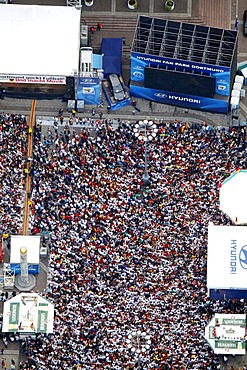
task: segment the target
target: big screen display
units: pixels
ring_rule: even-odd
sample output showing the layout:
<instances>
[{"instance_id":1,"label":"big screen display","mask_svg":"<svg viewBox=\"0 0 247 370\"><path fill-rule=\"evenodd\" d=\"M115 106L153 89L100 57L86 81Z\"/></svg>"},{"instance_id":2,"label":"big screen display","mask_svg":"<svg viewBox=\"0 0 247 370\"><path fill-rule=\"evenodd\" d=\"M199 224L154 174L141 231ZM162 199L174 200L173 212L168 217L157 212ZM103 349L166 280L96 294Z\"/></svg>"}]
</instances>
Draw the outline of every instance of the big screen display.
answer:
<instances>
[{"instance_id":1,"label":"big screen display","mask_svg":"<svg viewBox=\"0 0 247 370\"><path fill-rule=\"evenodd\" d=\"M181 72L177 71L165 70L160 68L144 67L144 86L148 88L168 91L171 92L185 94L196 96L200 96L204 97L213 98L215 93L215 79L213 76L197 75L199 74Z\"/></svg>"},{"instance_id":2,"label":"big screen display","mask_svg":"<svg viewBox=\"0 0 247 370\"><path fill-rule=\"evenodd\" d=\"M163 71L167 66L170 72L172 70L175 72L194 73L197 75L202 72L204 76L211 76L215 78L215 93L224 96L230 96L230 85L231 87L230 78L230 68L228 67L210 65L186 60L187 61L182 60L169 58L161 56L156 56L133 52L131 54L131 81L144 82L145 76L144 77L145 68L149 67L154 68L159 68ZM194 95L193 93L188 95Z\"/></svg>"}]
</instances>

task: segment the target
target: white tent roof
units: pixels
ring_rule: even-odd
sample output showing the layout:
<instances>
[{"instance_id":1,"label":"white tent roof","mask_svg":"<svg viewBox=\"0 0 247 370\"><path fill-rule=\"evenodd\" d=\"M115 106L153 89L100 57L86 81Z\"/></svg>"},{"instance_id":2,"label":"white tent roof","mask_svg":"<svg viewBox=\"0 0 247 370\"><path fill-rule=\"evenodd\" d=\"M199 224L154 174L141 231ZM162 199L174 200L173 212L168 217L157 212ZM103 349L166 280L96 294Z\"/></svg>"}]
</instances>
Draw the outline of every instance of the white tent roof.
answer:
<instances>
[{"instance_id":1,"label":"white tent roof","mask_svg":"<svg viewBox=\"0 0 247 370\"><path fill-rule=\"evenodd\" d=\"M80 40L80 11L73 7L57 6L17 5L14 4L8 5L0 4L0 48L2 52L0 60L0 72L3 74L58 76L71 76L74 70L78 72Z\"/></svg>"},{"instance_id":2,"label":"white tent roof","mask_svg":"<svg viewBox=\"0 0 247 370\"><path fill-rule=\"evenodd\" d=\"M220 202L220 209L230 217L235 224L243 224L247 223L247 199L246 195L247 183L247 170L243 170L234 173L223 182L220 190L220 194L219 198Z\"/></svg>"},{"instance_id":3,"label":"white tent roof","mask_svg":"<svg viewBox=\"0 0 247 370\"><path fill-rule=\"evenodd\" d=\"M40 295L36 293L21 293L16 296L8 300L4 303L3 320L3 324L2 331L5 332L34 333L53 333L54 309L54 305Z\"/></svg>"},{"instance_id":4,"label":"white tent roof","mask_svg":"<svg viewBox=\"0 0 247 370\"><path fill-rule=\"evenodd\" d=\"M40 236L31 236L13 235L15 236L11 236L11 247L10 262L11 264L20 263L20 248L25 247L27 248L27 262L31 264L39 264L40 258Z\"/></svg>"},{"instance_id":5,"label":"white tent roof","mask_svg":"<svg viewBox=\"0 0 247 370\"><path fill-rule=\"evenodd\" d=\"M216 313L205 328L205 337L216 354L226 354L245 355L245 341L246 319L246 314L226 314Z\"/></svg>"}]
</instances>

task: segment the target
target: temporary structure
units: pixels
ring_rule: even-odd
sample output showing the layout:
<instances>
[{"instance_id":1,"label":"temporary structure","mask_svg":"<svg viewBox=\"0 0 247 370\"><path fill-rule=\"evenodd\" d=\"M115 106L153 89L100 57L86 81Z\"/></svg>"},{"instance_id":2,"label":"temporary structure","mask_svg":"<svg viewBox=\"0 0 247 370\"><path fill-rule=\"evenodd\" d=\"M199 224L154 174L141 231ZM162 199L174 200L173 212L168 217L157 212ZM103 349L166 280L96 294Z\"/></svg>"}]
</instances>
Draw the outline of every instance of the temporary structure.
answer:
<instances>
[{"instance_id":1,"label":"temporary structure","mask_svg":"<svg viewBox=\"0 0 247 370\"><path fill-rule=\"evenodd\" d=\"M235 172L223 182L220 186L220 194L219 198L220 204L220 210L227 214L235 224L247 224L247 199L246 195L247 183L247 170L240 170Z\"/></svg>"}]
</instances>

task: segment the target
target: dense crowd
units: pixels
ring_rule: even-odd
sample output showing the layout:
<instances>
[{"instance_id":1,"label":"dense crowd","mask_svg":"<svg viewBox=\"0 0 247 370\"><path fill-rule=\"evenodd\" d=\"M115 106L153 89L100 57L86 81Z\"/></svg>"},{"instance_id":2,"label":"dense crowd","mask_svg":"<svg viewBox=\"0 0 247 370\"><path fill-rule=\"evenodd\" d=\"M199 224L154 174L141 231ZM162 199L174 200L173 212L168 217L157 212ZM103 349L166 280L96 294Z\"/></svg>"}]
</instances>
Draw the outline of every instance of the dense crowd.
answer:
<instances>
[{"instance_id":1,"label":"dense crowd","mask_svg":"<svg viewBox=\"0 0 247 370\"><path fill-rule=\"evenodd\" d=\"M0 231L1 235L6 234L13 234L17 233L21 230L23 221L21 215L24 205L24 170L26 157L27 143L27 123L25 115L6 114L4 112L0 114L0 196Z\"/></svg>"},{"instance_id":2,"label":"dense crowd","mask_svg":"<svg viewBox=\"0 0 247 370\"><path fill-rule=\"evenodd\" d=\"M143 370L160 369L182 370L207 369L219 369L219 358L215 356L204 338L205 325L215 312L242 313L246 311L247 301L212 301L207 296L206 279L207 229L209 221L226 225L231 223L218 209L218 183L239 167L246 168L246 134L243 129L239 132L205 124L173 123L160 122L157 138L148 143L148 155L150 182L144 188L142 179L144 170L144 143L137 140L133 134L133 123L122 122L115 128L104 120L98 120L92 131L82 128L78 131L71 127L53 128L43 135L42 126L35 129L32 168L32 199L30 226L33 234L51 232L49 289L42 294L55 304L54 333L47 335L38 335L37 339L27 338L23 346L29 360L21 364L22 369L46 369L55 370L72 369L124 370L137 368L138 362ZM149 336L151 343L145 352L132 352L128 346L128 336L139 331ZM137 349L137 340L130 344Z\"/></svg>"}]
</instances>

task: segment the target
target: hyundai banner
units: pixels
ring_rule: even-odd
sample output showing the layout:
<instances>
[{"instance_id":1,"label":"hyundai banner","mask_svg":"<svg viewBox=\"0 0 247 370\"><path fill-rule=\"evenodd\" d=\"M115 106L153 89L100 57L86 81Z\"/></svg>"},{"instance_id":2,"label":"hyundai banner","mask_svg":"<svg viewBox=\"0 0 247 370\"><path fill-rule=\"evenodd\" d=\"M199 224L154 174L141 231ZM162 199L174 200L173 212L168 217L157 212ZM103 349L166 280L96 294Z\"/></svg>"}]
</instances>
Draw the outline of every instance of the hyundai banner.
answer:
<instances>
[{"instance_id":1,"label":"hyundai banner","mask_svg":"<svg viewBox=\"0 0 247 370\"><path fill-rule=\"evenodd\" d=\"M199 63L186 60L187 61L182 60L169 58L165 57L157 56L132 52L131 57L131 80L133 81L144 82L144 69L146 66L162 68L165 69L181 71L191 73L196 73L200 72L206 75L215 77L215 93L220 95L229 96L230 94L230 68L222 66L216 66L208 64Z\"/></svg>"},{"instance_id":2,"label":"hyundai banner","mask_svg":"<svg viewBox=\"0 0 247 370\"><path fill-rule=\"evenodd\" d=\"M217 226L210 224L208 228L208 248L207 271L207 287L212 289L247 289L247 226Z\"/></svg>"},{"instance_id":3,"label":"hyundai banner","mask_svg":"<svg viewBox=\"0 0 247 370\"><path fill-rule=\"evenodd\" d=\"M171 93L166 91L147 88L130 84L130 90L131 96L141 98L159 103L167 104L172 105L183 107L189 109L195 109L207 111L217 113L222 113L227 114L228 110L228 99L215 99L197 96L193 96L185 94L177 93Z\"/></svg>"},{"instance_id":4,"label":"hyundai banner","mask_svg":"<svg viewBox=\"0 0 247 370\"><path fill-rule=\"evenodd\" d=\"M82 100L86 103L84 104L95 105L99 105L100 103L100 83L99 78L89 77L78 77L77 82L77 98L78 100Z\"/></svg>"}]
</instances>

